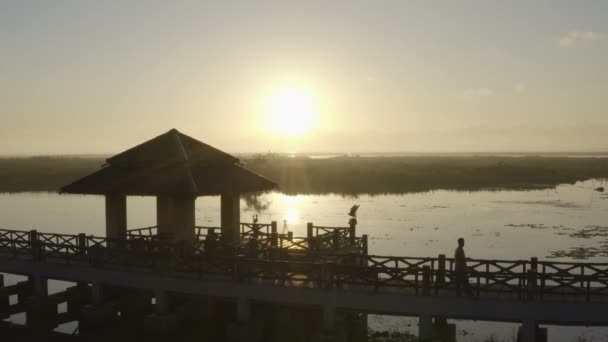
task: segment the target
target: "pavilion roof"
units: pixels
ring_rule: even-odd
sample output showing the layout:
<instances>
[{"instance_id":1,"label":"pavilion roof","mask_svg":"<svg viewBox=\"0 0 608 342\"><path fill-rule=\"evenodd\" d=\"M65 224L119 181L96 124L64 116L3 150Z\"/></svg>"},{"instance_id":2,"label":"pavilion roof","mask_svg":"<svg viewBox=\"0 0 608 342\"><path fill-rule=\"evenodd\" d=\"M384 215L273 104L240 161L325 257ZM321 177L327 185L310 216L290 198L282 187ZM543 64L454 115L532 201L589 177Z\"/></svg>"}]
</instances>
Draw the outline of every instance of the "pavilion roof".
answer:
<instances>
[{"instance_id":1,"label":"pavilion roof","mask_svg":"<svg viewBox=\"0 0 608 342\"><path fill-rule=\"evenodd\" d=\"M107 164L97 171L61 188L61 193L88 194L164 195L191 195L198 196L245 193L270 190L276 188L277 184L258 174L251 172L239 164L239 159L182 133L174 129L114 156L106 160Z\"/></svg>"}]
</instances>

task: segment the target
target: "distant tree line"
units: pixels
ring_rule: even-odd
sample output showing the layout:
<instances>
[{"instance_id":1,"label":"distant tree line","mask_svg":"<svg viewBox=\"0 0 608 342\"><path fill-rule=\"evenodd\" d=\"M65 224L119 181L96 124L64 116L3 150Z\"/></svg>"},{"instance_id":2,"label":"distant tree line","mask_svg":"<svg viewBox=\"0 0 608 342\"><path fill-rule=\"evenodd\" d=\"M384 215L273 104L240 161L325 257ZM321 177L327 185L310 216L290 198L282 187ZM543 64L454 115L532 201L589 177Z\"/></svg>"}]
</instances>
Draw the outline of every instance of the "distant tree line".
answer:
<instances>
[{"instance_id":1,"label":"distant tree line","mask_svg":"<svg viewBox=\"0 0 608 342\"><path fill-rule=\"evenodd\" d=\"M527 189L550 188L562 183L572 183L593 178L608 178L608 158L526 157L497 157L485 156L473 157L451 156L391 157L337 157L325 159L313 159L305 157L293 158L271 154L252 156L242 159L242 163L249 169L277 182L282 192L293 194L316 194L335 193L348 195L365 194L394 194L444 189L470 191L485 189ZM60 187L97 170L106 162L104 157L24 157L20 158L0 158L0 192L57 191ZM248 201L256 201L252 196ZM255 203L261 206L265 203Z\"/></svg>"}]
</instances>

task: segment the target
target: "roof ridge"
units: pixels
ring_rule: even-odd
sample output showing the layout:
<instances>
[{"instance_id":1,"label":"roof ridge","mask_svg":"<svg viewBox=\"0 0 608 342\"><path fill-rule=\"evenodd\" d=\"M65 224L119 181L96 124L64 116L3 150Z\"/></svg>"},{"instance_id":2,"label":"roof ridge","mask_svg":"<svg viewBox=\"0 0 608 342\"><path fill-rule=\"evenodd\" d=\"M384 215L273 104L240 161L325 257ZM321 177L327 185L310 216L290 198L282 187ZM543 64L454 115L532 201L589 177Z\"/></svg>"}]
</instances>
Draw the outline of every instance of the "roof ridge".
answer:
<instances>
[{"instance_id":1,"label":"roof ridge","mask_svg":"<svg viewBox=\"0 0 608 342\"><path fill-rule=\"evenodd\" d=\"M190 161L189 155L184 146L181 138L179 132L175 129L173 129L169 132L173 133L174 139L177 145L177 147L185 163L185 167L184 167L188 177L191 189L196 193L199 191L195 181L192 173L192 169L189 167Z\"/></svg>"}]
</instances>

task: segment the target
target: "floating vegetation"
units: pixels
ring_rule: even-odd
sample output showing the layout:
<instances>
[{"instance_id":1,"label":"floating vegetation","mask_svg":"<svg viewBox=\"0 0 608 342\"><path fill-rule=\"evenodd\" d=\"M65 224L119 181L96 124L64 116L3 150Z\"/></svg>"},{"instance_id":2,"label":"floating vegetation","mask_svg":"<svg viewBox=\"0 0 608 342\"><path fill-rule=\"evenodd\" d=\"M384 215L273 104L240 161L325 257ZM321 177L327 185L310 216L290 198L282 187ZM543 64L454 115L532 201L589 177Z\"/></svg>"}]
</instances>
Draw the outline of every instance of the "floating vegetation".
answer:
<instances>
[{"instance_id":1,"label":"floating vegetation","mask_svg":"<svg viewBox=\"0 0 608 342\"><path fill-rule=\"evenodd\" d=\"M597 237L601 237L608 238L608 226L600 226L590 225L576 232L569 234L570 237L577 238L581 238L588 239Z\"/></svg>"},{"instance_id":2,"label":"floating vegetation","mask_svg":"<svg viewBox=\"0 0 608 342\"><path fill-rule=\"evenodd\" d=\"M556 235L567 236L571 238L587 239L602 238L600 247L586 247L582 246L578 247L573 247L568 250L551 251L548 258L561 258L586 259L596 257L608 257L608 226L589 225L584 228L574 232L568 233L563 230L574 230L570 228L565 227L561 229L562 231L556 233Z\"/></svg>"},{"instance_id":3,"label":"floating vegetation","mask_svg":"<svg viewBox=\"0 0 608 342\"><path fill-rule=\"evenodd\" d=\"M542 229L546 229L550 227L543 225L545 224L508 224L504 226L510 227L519 228Z\"/></svg>"},{"instance_id":4,"label":"floating vegetation","mask_svg":"<svg viewBox=\"0 0 608 342\"><path fill-rule=\"evenodd\" d=\"M551 206L559 208L570 208L572 209L581 208L584 206L571 202L564 202L560 200L546 201L526 201L516 200L514 201L492 201L492 203L511 204L535 205L544 205Z\"/></svg>"},{"instance_id":5,"label":"floating vegetation","mask_svg":"<svg viewBox=\"0 0 608 342\"><path fill-rule=\"evenodd\" d=\"M393 239L389 234L385 234L382 236L370 236L369 235L368 240L381 240L388 241Z\"/></svg>"},{"instance_id":6,"label":"floating vegetation","mask_svg":"<svg viewBox=\"0 0 608 342\"><path fill-rule=\"evenodd\" d=\"M608 257L608 252L605 248L587 247L580 247L573 247L568 250L551 251L547 258L569 258L573 259L582 260L595 257Z\"/></svg>"}]
</instances>

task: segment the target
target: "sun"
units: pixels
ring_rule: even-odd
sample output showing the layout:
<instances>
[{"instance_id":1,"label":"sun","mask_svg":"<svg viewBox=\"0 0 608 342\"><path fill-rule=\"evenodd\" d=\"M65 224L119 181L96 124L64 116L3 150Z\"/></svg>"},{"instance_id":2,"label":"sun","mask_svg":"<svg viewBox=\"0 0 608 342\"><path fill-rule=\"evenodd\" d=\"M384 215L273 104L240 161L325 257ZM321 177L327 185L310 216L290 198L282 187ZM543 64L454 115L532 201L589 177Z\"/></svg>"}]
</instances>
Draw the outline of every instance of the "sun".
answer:
<instances>
[{"instance_id":1,"label":"sun","mask_svg":"<svg viewBox=\"0 0 608 342\"><path fill-rule=\"evenodd\" d=\"M308 133L313 129L315 118L317 115L317 105L311 93L304 88L292 85L280 87L273 91L269 99L267 107L267 111L269 115L269 125L273 133L293 137L304 135Z\"/></svg>"}]
</instances>

